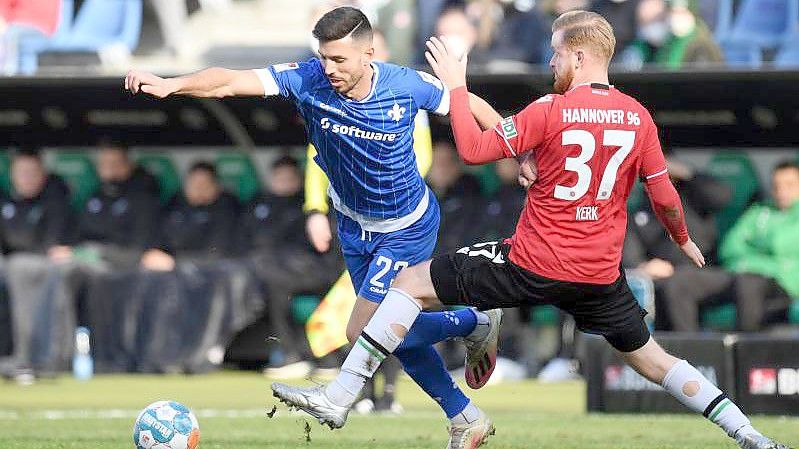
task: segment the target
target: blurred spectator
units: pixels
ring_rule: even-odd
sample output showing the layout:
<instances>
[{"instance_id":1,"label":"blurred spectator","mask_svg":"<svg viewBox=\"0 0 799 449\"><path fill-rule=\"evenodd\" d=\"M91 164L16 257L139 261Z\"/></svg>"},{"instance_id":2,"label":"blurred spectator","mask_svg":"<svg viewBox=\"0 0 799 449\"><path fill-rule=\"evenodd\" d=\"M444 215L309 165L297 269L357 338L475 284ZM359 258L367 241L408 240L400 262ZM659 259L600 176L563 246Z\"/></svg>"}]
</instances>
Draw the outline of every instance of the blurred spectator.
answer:
<instances>
[{"instance_id":1,"label":"blurred spectator","mask_svg":"<svg viewBox=\"0 0 799 449\"><path fill-rule=\"evenodd\" d=\"M179 54L184 37L186 24L188 17L188 12L186 0L149 0L157 17L164 44L162 51L168 55L173 57Z\"/></svg>"},{"instance_id":2,"label":"blurred spectator","mask_svg":"<svg viewBox=\"0 0 799 449\"><path fill-rule=\"evenodd\" d=\"M162 220L159 247L146 250L141 259L141 266L146 269L157 271L170 271L174 269L176 260L187 259L200 262L214 261L223 257L232 256L235 251L236 220L238 213L238 204L236 198L223 190L218 180L216 170L212 164L205 162L197 162L190 168L184 183L183 194L175 197L167 206Z\"/></svg>"},{"instance_id":3,"label":"blurred spectator","mask_svg":"<svg viewBox=\"0 0 799 449\"><path fill-rule=\"evenodd\" d=\"M799 245L799 165L792 161L779 164L774 171L772 182L773 204L760 204L750 207L726 236L719 250L723 268L687 269L677 270L665 286L664 293L675 330L686 331L695 331L699 329L699 311L700 307L734 301L736 305L739 329L743 331L758 331L774 317L783 319L792 297L799 296L799 254L796 250Z\"/></svg>"},{"instance_id":4,"label":"blurred spectator","mask_svg":"<svg viewBox=\"0 0 799 449\"><path fill-rule=\"evenodd\" d=\"M535 64L545 62L543 50L549 46L550 29L540 12L536 9L534 1L517 0L511 1L495 0L471 1L467 7L467 15L474 20L477 25L477 47L483 51L489 52L491 61L498 63L502 61L511 61Z\"/></svg>"},{"instance_id":5,"label":"blurred spectator","mask_svg":"<svg viewBox=\"0 0 799 449\"><path fill-rule=\"evenodd\" d=\"M687 65L700 65L719 64L724 61L722 54L710 31L695 11L695 6L687 0L673 0L668 4L663 0L641 0L637 12L638 38L630 44L617 59L627 69L638 70L645 64L656 64L664 68L675 70Z\"/></svg>"},{"instance_id":6,"label":"blurred spectator","mask_svg":"<svg viewBox=\"0 0 799 449\"><path fill-rule=\"evenodd\" d=\"M484 64L489 60L489 56L485 50L480 48L476 48L478 34L476 25L471 21L462 7L451 7L444 10L436 22L434 35L439 36L447 36L455 45L460 46L469 54L469 62L472 64Z\"/></svg>"},{"instance_id":7,"label":"blurred spectator","mask_svg":"<svg viewBox=\"0 0 799 449\"><path fill-rule=\"evenodd\" d=\"M339 252L333 250L320 255L312 248L304 232L305 216L303 210L302 177L298 161L292 157L284 156L273 162L268 182L268 191L256 197L247 207L242 220L241 229L246 251L253 265L256 275L262 282L266 291L265 299L271 328L277 337L276 348L270 356L271 369L268 374L275 376L307 375L313 367L308 360L312 359L305 334L304 326L296 321L292 314L292 297L302 293L322 294L332 285L341 271ZM334 243L330 248L338 248Z\"/></svg>"},{"instance_id":8,"label":"blurred spectator","mask_svg":"<svg viewBox=\"0 0 799 449\"><path fill-rule=\"evenodd\" d=\"M116 142L107 141L101 143L97 158L97 169L101 183L97 192L90 196L78 218L77 234L74 241L82 246L76 248L65 246L54 247L49 253L55 261L68 261L78 256L85 261L94 262L107 262L116 267L132 267L137 264L143 251L153 245L159 214L158 187L155 178L131 161L126 145Z\"/></svg>"},{"instance_id":9,"label":"blurred spectator","mask_svg":"<svg viewBox=\"0 0 799 449\"><path fill-rule=\"evenodd\" d=\"M416 17L417 19L416 0L391 0L384 3L377 11L377 17L376 26L383 30L388 51L392 56L391 62L401 65L408 65L414 62L414 58L418 50Z\"/></svg>"},{"instance_id":10,"label":"blurred spectator","mask_svg":"<svg viewBox=\"0 0 799 449\"><path fill-rule=\"evenodd\" d=\"M515 233L516 225L528 192L518 183L519 165L515 159L503 159L495 163L495 170L501 183L498 190L489 198L485 207L485 222L482 239L487 240L492 240L510 237Z\"/></svg>"},{"instance_id":11,"label":"blurred spectator","mask_svg":"<svg viewBox=\"0 0 799 449\"><path fill-rule=\"evenodd\" d=\"M27 282L27 269L33 264L42 267L48 266L46 254L51 247L65 243L70 220L69 193L65 183L60 178L46 173L38 152L19 152L13 156L11 167L12 193L0 202L0 248L8 258L6 283L8 288L12 323L10 327L13 345L11 359L4 361L2 371L13 376L31 376L24 371L35 365L39 368L55 368L47 358L49 347L43 351L35 342L54 341L47 338L49 331L57 326L53 323L48 327L42 327L42 318L47 319L51 310L40 295L30 295L35 285Z\"/></svg>"},{"instance_id":12,"label":"blurred spectator","mask_svg":"<svg viewBox=\"0 0 799 449\"><path fill-rule=\"evenodd\" d=\"M60 177L46 173L39 153L23 151L15 154L12 159L11 168L12 193L2 200L0 219L0 250L7 255L17 252L44 254L52 247L66 243L68 227L70 223L69 196L68 187Z\"/></svg>"},{"instance_id":13,"label":"blurred spectator","mask_svg":"<svg viewBox=\"0 0 799 449\"><path fill-rule=\"evenodd\" d=\"M24 45L26 40L34 40L39 41L55 33L60 17L62 4L61 0L0 0L0 69L0 73L11 76L20 70L20 45Z\"/></svg>"},{"instance_id":14,"label":"blurred spectator","mask_svg":"<svg viewBox=\"0 0 799 449\"><path fill-rule=\"evenodd\" d=\"M593 0L590 6L590 10L600 14L607 19L613 28L616 39L616 53L620 53L624 49L636 38L636 11L640 0Z\"/></svg>"},{"instance_id":15,"label":"blurred spectator","mask_svg":"<svg viewBox=\"0 0 799 449\"><path fill-rule=\"evenodd\" d=\"M656 290L662 289L665 281L673 276L678 266L690 272L693 267L663 231L652 210L650 202L644 198L637 209L630 211L627 237L625 241L623 266L634 269L636 274L643 275L654 281ZM714 214L725 207L730 200L732 192L728 186L708 175L698 172L688 165L677 160L673 155L668 155L667 162L670 177L681 197L687 224L694 240L707 256L710 261L715 260L715 253L718 235ZM671 321L680 319L678 310L670 310L670 301L656 302L658 310L656 328L667 329L672 327Z\"/></svg>"},{"instance_id":16,"label":"blurred spectator","mask_svg":"<svg viewBox=\"0 0 799 449\"><path fill-rule=\"evenodd\" d=\"M479 239L480 226L475 226L475 222L482 221L483 201L481 195L480 181L473 175L464 173L462 164L459 159L453 146L449 142L440 141L433 145L433 162L427 176L427 181L437 197L440 205L441 219L436 253L453 251Z\"/></svg>"}]
</instances>

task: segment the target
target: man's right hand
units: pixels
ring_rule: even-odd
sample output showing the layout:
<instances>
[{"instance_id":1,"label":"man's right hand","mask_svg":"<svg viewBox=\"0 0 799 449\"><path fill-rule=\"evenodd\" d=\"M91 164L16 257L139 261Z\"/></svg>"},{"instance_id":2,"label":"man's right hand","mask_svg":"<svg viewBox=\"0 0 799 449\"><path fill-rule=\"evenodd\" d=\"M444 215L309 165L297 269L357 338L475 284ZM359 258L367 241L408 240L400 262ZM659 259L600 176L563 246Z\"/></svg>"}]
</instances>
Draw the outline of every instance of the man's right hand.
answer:
<instances>
[{"instance_id":1,"label":"man's right hand","mask_svg":"<svg viewBox=\"0 0 799 449\"><path fill-rule=\"evenodd\" d=\"M306 220L306 230L308 237L316 251L321 253L326 252L330 249L332 239L332 235L330 223L326 215L318 212L310 214Z\"/></svg>"},{"instance_id":2,"label":"man's right hand","mask_svg":"<svg viewBox=\"0 0 799 449\"><path fill-rule=\"evenodd\" d=\"M134 94L141 92L151 95L157 98L164 98L172 94L178 90L178 87L176 79L161 78L151 73L142 71L130 70L126 76L124 82L124 88Z\"/></svg>"},{"instance_id":3,"label":"man's right hand","mask_svg":"<svg viewBox=\"0 0 799 449\"><path fill-rule=\"evenodd\" d=\"M698 247L690 238L687 242L680 246L681 251L698 267L700 268L705 266L705 259L701 251Z\"/></svg>"}]
</instances>

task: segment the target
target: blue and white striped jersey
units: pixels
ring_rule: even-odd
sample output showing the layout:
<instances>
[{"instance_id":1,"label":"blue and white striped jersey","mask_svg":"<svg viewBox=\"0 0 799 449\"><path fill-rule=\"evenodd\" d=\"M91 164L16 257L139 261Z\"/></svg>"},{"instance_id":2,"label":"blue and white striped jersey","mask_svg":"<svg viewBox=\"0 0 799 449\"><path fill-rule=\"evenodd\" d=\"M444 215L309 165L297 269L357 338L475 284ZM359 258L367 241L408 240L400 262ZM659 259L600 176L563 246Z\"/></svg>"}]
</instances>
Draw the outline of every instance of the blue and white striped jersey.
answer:
<instances>
[{"instance_id":1,"label":"blue and white striped jersey","mask_svg":"<svg viewBox=\"0 0 799 449\"><path fill-rule=\"evenodd\" d=\"M315 159L330 180L330 195L336 209L359 222L366 231L389 232L409 226L425 212L428 202L428 190L417 168L413 147L414 118L421 108L441 115L449 113L449 93L440 80L429 74L393 64L373 62L374 74L371 91L367 97L360 101L349 99L337 92L330 83L318 58L306 62L277 65L255 71L264 84L266 95L281 95L294 102L305 121L307 133L318 153Z\"/></svg>"}]
</instances>

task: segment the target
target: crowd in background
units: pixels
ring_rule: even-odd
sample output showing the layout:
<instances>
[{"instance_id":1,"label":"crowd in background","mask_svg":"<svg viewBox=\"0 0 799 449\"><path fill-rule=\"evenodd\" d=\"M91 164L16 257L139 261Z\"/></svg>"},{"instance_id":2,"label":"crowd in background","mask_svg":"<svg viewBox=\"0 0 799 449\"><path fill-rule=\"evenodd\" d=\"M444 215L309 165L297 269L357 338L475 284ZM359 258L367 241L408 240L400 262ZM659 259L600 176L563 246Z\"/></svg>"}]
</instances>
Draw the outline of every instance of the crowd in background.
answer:
<instances>
[{"instance_id":1,"label":"crowd in background","mask_svg":"<svg viewBox=\"0 0 799 449\"><path fill-rule=\"evenodd\" d=\"M291 303L300 294L323 296L344 269L335 243L327 253L317 253L307 240L303 210L302 163L287 154L273 160L263 191L253 192L247 199L222 187L215 162L196 160L183 176L182 188L172 196L164 195L163 182L138 165L122 143L103 141L94 158L100 186L76 204L65 181L48 171L39 152L18 150L11 155L10 186L0 201L0 275L7 304L0 301L0 329L9 334L0 337L3 371L9 375L34 369L44 372L67 369L71 352L71 336L76 324L92 327L101 371L201 371L209 368L207 355L229 344L238 332L261 320L278 339L271 351L265 347L262 359L275 369L311 359L303 325ZM631 199L623 265L631 282L650 283L652 289L635 289L641 303L654 301L655 327L659 330L695 331L703 329L702 310L727 303L737 311L736 330L754 332L787 323L792 299L799 297L799 166L795 160L782 162L773 171L769 199L752 192L725 230L718 221L733 200L734 186L695 169L672 156L668 156L670 174L681 195L692 236L713 263L701 270L689 265L663 231L645 197ZM502 161L480 173L466 172L450 142L436 142L427 182L439 199L442 215L437 252L453 251L469 243L507 237L512 234L527 192L517 184L518 165L513 160ZM530 327L531 312L513 313L504 325L504 356L519 359L529 352L520 328ZM149 351L141 346L170 338L181 339L193 357L204 358L200 364L154 347ZM567 321L559 320L565 330L559 360L575 357ZM447 351L451 364L458 364L457 351ZM173 326L180 335L163 335Z\"/></svg>"},{"instance_id":2,"label":"crowd in background","mask_svg":"<svg viewBox=\"0 0 799 449\"><path fill-rule=\"evenodd\" d=\"M473 65L485 70L501 72L530 70L530 65L547 64L551 53L549 46L551 23L561 13L575 9L587 9L603 14L613 26L617 40L614 68L625 70L639 70L648 65L661 69L676 70L686 67L757 67L770 64L780 67L799 66L799 0L393 0L324 1L314 1L312 20L318 17L318 10L337 5L354 4L365 11L375 27L383 32L395 63L424 66L423 44L431 35L450 35L469 49ZM93 55L109 65L125 60L137 50L141 40L152 40L143 30L152 30L160 36L159 54L174 57L187 45L186 24L192 12L205 9L216 11L233 8L237 0L38 0L32 1L0 0L0 65L4 74L35 74L43 54ZM275 44L261 42L265 48ZM265 61L251 61L256 66Z\"/></svg>"}]
</instances>

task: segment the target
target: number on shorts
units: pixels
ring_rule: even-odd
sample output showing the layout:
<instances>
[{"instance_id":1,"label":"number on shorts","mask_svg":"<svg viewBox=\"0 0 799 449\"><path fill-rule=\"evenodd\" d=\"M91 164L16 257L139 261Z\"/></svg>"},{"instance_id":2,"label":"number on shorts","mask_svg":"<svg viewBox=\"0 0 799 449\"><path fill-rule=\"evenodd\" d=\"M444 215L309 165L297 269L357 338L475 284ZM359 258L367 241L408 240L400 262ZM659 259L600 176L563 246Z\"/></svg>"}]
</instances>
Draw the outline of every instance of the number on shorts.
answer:
<instances>
[{"instance_id":1,"label":"number on shorts","mask_svg":"<svg viewBox=\"0 0 799 449\"><path fill-rule=\"evenodd\" d=\"M380 280L391 270L393 264L393 270L397 272L404 268L408 267L409 263L406 261L397 261L395 262L388 258L382 255L377 258L376 264L382 268L370 279L370 284L381 289L385 288L385 283Z\"/></svg>"}]
</instances>

